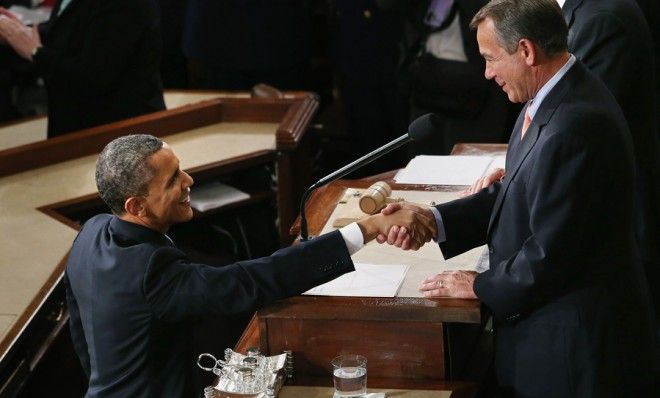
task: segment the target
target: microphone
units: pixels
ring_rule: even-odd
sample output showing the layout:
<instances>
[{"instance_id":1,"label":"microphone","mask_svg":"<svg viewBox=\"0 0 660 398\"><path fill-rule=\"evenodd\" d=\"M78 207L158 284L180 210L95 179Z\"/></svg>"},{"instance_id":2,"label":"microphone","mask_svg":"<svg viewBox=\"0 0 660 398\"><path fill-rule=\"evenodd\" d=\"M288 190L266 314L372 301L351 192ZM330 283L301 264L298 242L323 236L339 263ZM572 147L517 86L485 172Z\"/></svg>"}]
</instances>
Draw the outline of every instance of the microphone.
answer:
<instances>
[{"instance_id":1,"label":"microphone","mask_svg":"<svg viewBox=\"0 0 660 398\"><path fill-rule=\"evenodd\" d=\"M301 224L301 236L300 241L306 241L310 240L308 233L307 222L305 215L305 204L312 191L319 187L342 177L370 163L384 155L412 141L423 141L435 131L438 131L441 127L441 120L436 114L428 113L417 118L409 125L407 133L365 155L317 181L306 190L302 197L300 208Z\"/></svg>"}]
</instances>

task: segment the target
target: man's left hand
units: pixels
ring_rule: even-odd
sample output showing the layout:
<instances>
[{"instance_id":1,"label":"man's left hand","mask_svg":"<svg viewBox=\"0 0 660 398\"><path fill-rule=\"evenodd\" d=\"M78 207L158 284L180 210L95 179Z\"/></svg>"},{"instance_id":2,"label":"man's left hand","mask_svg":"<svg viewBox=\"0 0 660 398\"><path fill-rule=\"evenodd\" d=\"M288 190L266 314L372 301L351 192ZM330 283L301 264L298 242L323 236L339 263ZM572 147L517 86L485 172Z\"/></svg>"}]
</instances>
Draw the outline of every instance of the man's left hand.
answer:
<instances>
[{"instance_id":1,"label":"man's left hand","mask_svg":"<svg viewBox=\"0 0 660 398\"><path fill-rule=\"evenodd\" d=\"M450 297L459 298L476 299L477 297L474 292L473 287L474 281L478 273L474 271L445 271L443 272L426 278L421 284L419 289L424 295L424 297Z\"/></svg>"},{"instance_id":2,"label":"man's left hand","mask_svg":"<svg viewBox=\"0 0 660 398\"><path fill-rule=\"evenodd\" d=\"M0 37L15 50L18 55L27 60L32 61L32 55L35 49L42 46L38 30L36 25L30 28L22 24L19 20L7 17L0 18Z\"/></svg>"}]
</instances>

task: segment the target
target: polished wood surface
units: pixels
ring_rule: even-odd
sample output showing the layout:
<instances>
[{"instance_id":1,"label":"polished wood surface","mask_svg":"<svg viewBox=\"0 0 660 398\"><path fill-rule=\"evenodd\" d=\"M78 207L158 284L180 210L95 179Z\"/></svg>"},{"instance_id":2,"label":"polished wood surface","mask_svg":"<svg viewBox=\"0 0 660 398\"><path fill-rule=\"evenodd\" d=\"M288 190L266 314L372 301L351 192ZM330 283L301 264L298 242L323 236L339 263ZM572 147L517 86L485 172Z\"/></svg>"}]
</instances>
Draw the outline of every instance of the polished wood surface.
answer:
<instances>
[{"instance_id":1,"label":"polished wood surface","mask_svg":"<svg viewBox=\"0 0 660 398\"><path fill-rule=\"evenodd\" d=\"M489 353L480 351L481 340L491 337L482 331L486 318L480 301L447 298L431 299L420 297L369 298L343 297L299 296L277 302L259 310L236 347L239 352L254 346L271 355L290 349L294 354L295 373L302 379L330 374L330 359L341 353L359 353L369 359L369 378L385 380L383 386L407 388L411 386L432 386L436 383L463 378L480 378ZM456 191L466 187L426 185L403 185L394 183L394 171L358 180L340 180L320 188L312 194L306 206L309 230L312 235L319 235L346 188L366 188L378 180L390 183L393 190ZM506 145L459 144L451 154L484 155L505 154ZM299 219L291 228L292 235L298 235Z\"/></svg>"},{"instance_id":2,"label":"polished wood surface","mask_svg":"<svg viewBox=\"0 0 660 398\"><path fill-rule=\"evenodd\" d=\"M385 397L398 398L465 398L474 397L478 388L474 383L456 382L438 383L434 389L415 389L411 388L405 389L398 389L391 387L371 388L375 386L379 385L380 381L369 378L368 383L368 393L385 393ZM284 386L277 397L282 398L324 398L331 397L334 391L333 387L290 386Z\"/></svg>"}]
</instances>

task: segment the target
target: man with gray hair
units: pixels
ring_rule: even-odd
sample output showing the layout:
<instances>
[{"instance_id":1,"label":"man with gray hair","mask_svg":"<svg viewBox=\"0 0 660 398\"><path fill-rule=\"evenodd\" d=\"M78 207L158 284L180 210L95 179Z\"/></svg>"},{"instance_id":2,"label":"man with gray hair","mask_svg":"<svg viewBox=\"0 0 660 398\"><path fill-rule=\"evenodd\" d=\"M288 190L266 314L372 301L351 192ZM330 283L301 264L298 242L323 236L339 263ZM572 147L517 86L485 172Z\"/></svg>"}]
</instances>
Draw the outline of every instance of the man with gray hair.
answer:
<instances>
[{"instance_id":1,"label":"man with gray hair","mask_svg":"<svg viewBox=\"0 0 660 398\"><path fill-rule=\"evenodd\" d=\"M266 303L297 294L354 270L350 255L394 224L406 225L413 229L417 247L428 238L433 220L428 218L426 227L411 225L412 211L391 216L375 215L310 241L278 251L269 257L241 262L219 268L192 263L165 233L172 224L188 221L193 216L189 193L194 180L179 167L179 161L172 149L160 139L149 135L132 135L115 139L104 148L97 162L96 179L99 193L114 214L97 215L86 222L74 242L68 258L65 276L72 340L90 384L85 397L190 397L200 395L191 383L191 375L194 370L195 356L191 349L192 335L190 318L205 314L230 314L253 310Z\"/></svg>"},{"instance_id":2,"label":"man with gray hair","mask_svg":"<svg viewBox=\"0 0 660 398\"><path fill-rule=\"evenodd\" d=\"M429 278L419 287L427 296L478 297L494 314L496 374L505 396L528 397L651 397L659 360L653 342L652 316L644 273L635 254L633 215L635 170L631 136L619 105L604 84L567 50L567 26L556 0L494 0L482 8L472 20L482 56L486 60L485 77L496 82L513 102L526 103L512 132L507 153L505 178L474 194L427 210L410 203L389 205L383 212L389 215L400 209L411 209L417 214L436 218L435 236L445 259L486 243L489 247L489 269L479 275L473 272L445 272ZM406 234L394 226L387 235L377 239L407 249Z\"/></svg>"}]
</instances>

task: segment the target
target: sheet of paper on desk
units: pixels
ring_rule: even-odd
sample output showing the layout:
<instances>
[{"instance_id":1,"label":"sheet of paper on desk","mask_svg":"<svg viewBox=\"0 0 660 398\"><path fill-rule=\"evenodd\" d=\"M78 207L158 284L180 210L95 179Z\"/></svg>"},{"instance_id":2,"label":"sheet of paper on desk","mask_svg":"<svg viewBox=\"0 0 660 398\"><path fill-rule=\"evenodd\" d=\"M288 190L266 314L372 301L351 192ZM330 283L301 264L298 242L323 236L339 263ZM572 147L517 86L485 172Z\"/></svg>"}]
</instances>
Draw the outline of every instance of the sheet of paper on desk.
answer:
<instances>
[{"instance_id":1,"label":"sheet of paper on desk","mask_svg":"<svg viewBox=\"0 0 660 398\"><path fill-rule=\"evenodd\" d=\"M218 182L212 182L198 186L192 186L190 194L191 206L198 211L204 211L217 208L223 206L243 200L249 199L250 195L234 187Z\"/></svg>"},{"instance_id":2,"label":"sheet of paper on desk","mask_svg":"<svg viewBox=\"0 0 660 398\"><path fill-rule=\"evenodd\" d=\"M359 297L395 297L403 281L408 270L408 265L378 265L363 263L354 263L356 271L343 275L327 283L318 286L309 290L302 294L309 295L334 296Z\"/></svg>"},{"instance_id":3,"label":"sheet of paper on desk","mask_svg":"<svg viewBox=\"0 0 660 398\"><path fill-rule=\"evenodd\" d=\"M395 181L400 184L420 184L443 185L471 185L479 178L487 174L492 170L496 168L504 168L504 156L440 156L420 155L412 159L405 168L400 171L395 177Z\"/></svg>"}]
</instances>

